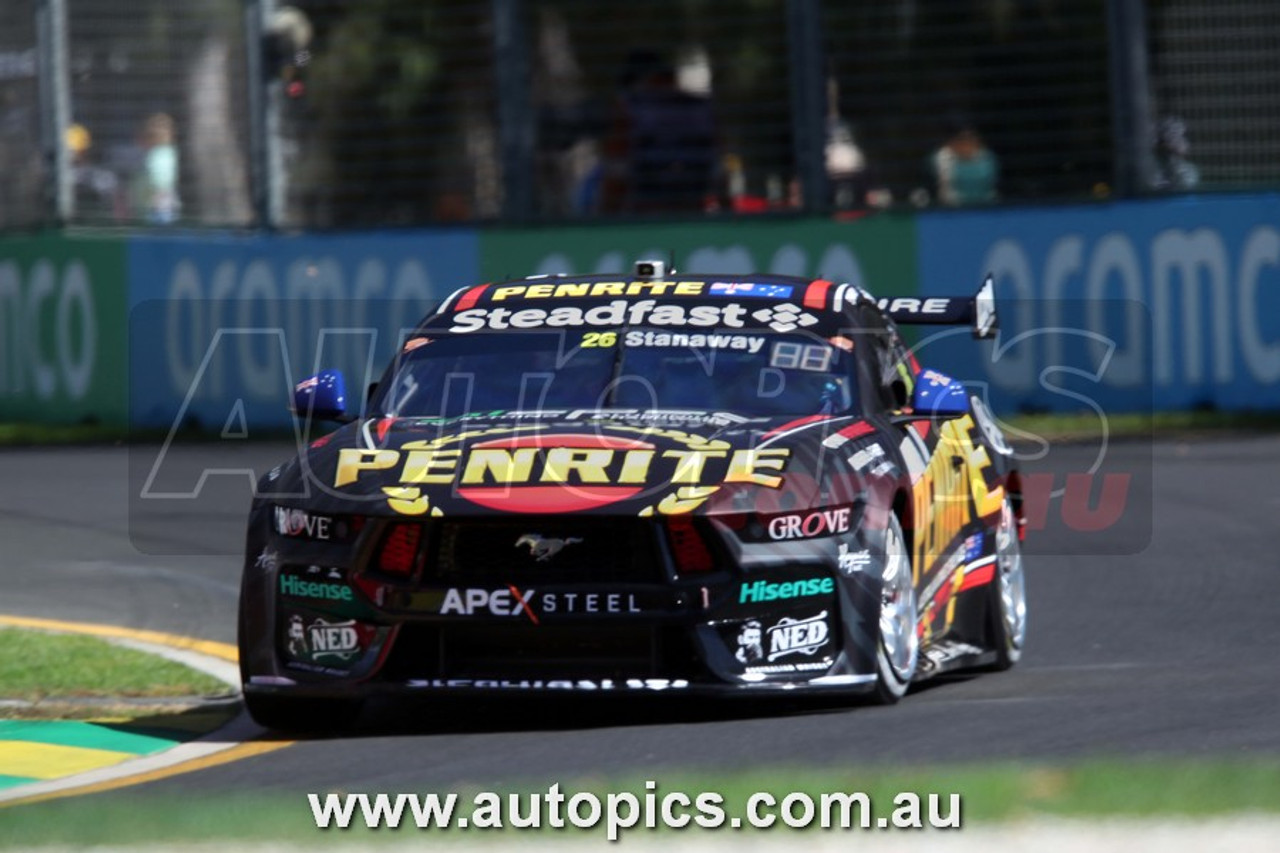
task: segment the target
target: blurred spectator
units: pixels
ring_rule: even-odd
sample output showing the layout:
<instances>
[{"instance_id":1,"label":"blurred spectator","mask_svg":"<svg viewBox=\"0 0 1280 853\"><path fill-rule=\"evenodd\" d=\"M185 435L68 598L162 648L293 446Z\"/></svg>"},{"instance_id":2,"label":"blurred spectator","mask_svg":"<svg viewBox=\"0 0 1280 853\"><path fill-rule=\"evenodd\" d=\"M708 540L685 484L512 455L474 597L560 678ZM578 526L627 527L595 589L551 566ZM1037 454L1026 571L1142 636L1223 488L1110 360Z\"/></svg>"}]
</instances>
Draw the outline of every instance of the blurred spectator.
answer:
<instances>
[{"instance_id":1,"label":"blurred spectator","mask_svg":"<svg viewBox=\"0 0 1280 853\"><path fill-rule=\"evenodd\" d=\"M936 186L937 196L941 203L954 206L996 201L999 169L997 158L985 145L978 133L970 124L956 121L951 137L930 156L930 166Z\"/></svg>"},{"instance_id":2,"label":"blurred spectator","mask_svg":"<svg viewBox=\"0 0 1280 853\"><path fill-rule=\"evenodd\" d=\"M717 162L715 125L709 99L679 89L674 67L651 50L636 50L628 56L614 123L604 145L605 161L601 185L601 209L612 212L703 211L713 190Z\"/></svg>"},{"instance_id":3,"label":"blurred spectator","mask_svg":"<svg viewBox=\"0 0 1280 853\"><path fill-rule=\"evenodd\" d=\"M139 140L143 156L130 182L131 214L154 224L167 224L176 221L180 207L178 192L178 152L174 140L174 121L166 113L157 113L150 116L143 125Z\"/></svg>"},{"instance_id":4,"label":"blurred spectator","mask_svg":"<svg viewBox=\"0 0 1280 853\"><path fill-rule=\"evenodd\" d=\"M825 164L831 190L833 206L838 210L845 210L864 205L866 198L866 163L863 153L857 144L851 127L846 122L829 119L825 149Z\"/></svg>"},{"instance_id":5,"label":"blurred spectator","mask_svg":"<svg viewBox=\"0 0 1280 853\"><path fill-rule=\"evenodd\" d=\"M0 227L29 224L39 220L43 213L42 204L43 182L45 178L38 133L39 117L33 106L35 98L25 96L17 83L9 84L0 78Z\"/></svg>"},{"instance_id":6,"label":"blurred spectator","mask_svg":"<svg viewBox=\"0 0 1280 853\"><path fill-rule=\"evenodd\" d=\"M74 208L74 215L79 218L98 219L118 219L120 214L119 180L114 172L96 164L91 154L92 146L92 135L82 124L74 123L66 129L65 142L70 155L70 165Z\"/></svg>"},{"instance_id":7,"label":"blurred spectator","mask_svg":"<svg viewBox=\"0 0 1280 853\"><path fill-rule=\"evenodd\" d=\"M1167 116L1160 121L1155 140L1155 173L1153 181L1153 188L1163 190L1186 190L1195 188L1199 184L1200 174L1198 167L1188 159L1190 149L1185 121L1175 116Z\"/></svg>"}]
</instances>

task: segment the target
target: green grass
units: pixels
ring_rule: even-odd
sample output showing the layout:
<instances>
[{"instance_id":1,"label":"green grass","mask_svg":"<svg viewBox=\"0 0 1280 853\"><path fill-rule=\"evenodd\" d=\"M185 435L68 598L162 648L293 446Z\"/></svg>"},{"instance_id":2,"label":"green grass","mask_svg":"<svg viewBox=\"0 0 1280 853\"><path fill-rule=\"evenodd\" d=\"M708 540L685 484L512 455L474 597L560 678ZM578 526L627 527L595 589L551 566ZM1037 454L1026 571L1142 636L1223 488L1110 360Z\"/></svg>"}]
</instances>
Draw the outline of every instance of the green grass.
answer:
<instances>
[{"instance_id":1,"label":"green grass","mask_svg":"<svg viewBox=\"0 0 1280 853\"><path fill-rule=\"evenodd\" d=\"M1191 438L1225 432L1280 432L1280 412L1239 412L1188 411L1174 412L1107 414L1105 422L1106 434L1111 438ZM1012 428L1008 433L1011 440L1020 440L1019 431L1053 441L1080 440L1101 437L1104 423L1095 412L1070 414L1024 414L999 418L1001 422Z\"/></svg>"},{"instance_id":2,"label":"green grass","mask_svg":"<svg viewBox=\"0 0 1280 853\"><path fill-rule=\"evenodd\" d=\"M662 773L624 779L560 780L562 793L629 791L643 796L646 778L659 782L656 793L717 791L725 795L725 811L730 816L744 815L746 798L755 791L768 791L780 799L793 790L817 796L828 791L865 792L872 798L876 818L893 812L892 797L900 791L961 795L963 827L1044 816L1066 818L1179 816L1193 819L1246 812L1280 813L1280 761L1110 760L1061 764L945 765L933 768L890 769L882 767L840 770L792 768L754 769L742 774ZM502 833L492 830L466 832L413 829L409 818L399 830L316 830L300 779L297 794L203 796L182 799L122 791L95 797L46 802L0 810L5 842L18 847L57 843L130 845L145 842L176 844L186 841L287 840L311 844L333 841L360 842L418 839L422 841L495 839ZM511 830L506 839L603 839L603 828L555 833L544 827L541 831ZM683 842L725 835L731 829L705 830L690 827L674 836ZM539 779L536 783L497 789L523 793L544 792L554 779ZM460 790L459 814L466 814L471 799L481 786ZM430 793L431 787L401 786L382 793ZM631 830L629 837L653 836L650 830ZM766 834L794 832L780 824ZM352 789L361 793L380 793L370 789Z\"/></svg>"},{"instance_id":3,"label":"green grass","mask_svg":"<svg viewBox=\"0 0 1280 853\"><path fill-rule=\"evenodd\" d=\"M117 646L96 638L3 627L0 631L0 699L38 702L49 707L60 718L67 716L67 709L78 700L99 699L136 699L219 695L227 693L227 686L215 678L182 665L141 651ZM0 706L0 716L40 717L40 710Z\"/></svg>"},{"instance_id":4,"label":"green grass","mask_svg":"<svg viewBox=\"0 0 1280 853\"><path fill-rule=\"evenodd\" d=\"M157 444L169 439L169 430L151 428L139 429L88 423L80 424L53 424L0 422L0 447L83 445ZM194 429L180 429L173 436L175 441L187 443L202 443L222 440L216 430L207 432ZM287 429L257 430L252 438L267 441L293 440L294 434Z\"/></svg>"},{"instance_id":5,"label":"green grass","mask_svg":"<svg viewBox=\"0 0 1280 853\"><path fill-rule=\"evenodd\" d=\"M123 428L105 426L93 424L64 424L56 425L25 423L12 423L0 422L0 446L15 446L118 443L125 441L128 437L128 431Z\"/></svg>"}]
</instances>

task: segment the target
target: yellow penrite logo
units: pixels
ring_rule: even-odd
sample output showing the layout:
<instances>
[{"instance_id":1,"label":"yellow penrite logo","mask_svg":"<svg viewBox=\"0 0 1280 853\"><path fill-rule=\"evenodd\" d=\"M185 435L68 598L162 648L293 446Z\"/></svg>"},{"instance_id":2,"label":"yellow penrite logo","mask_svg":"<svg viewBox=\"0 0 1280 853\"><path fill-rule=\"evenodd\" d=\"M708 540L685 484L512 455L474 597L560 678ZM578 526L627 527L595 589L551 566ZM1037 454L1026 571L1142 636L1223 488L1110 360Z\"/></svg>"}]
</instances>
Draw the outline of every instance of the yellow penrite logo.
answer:
<instances>
[{"instance_id":1,"label":"yellow penrite logo","mask_svg":"<svg viewBox=\"0 0 1280 853\"><path fill-rule=\"evenodd\" d=\"M968 414L942 425L937 446L922 476L913 486L915 517L920 525L914 538L913 561L916 582L936 562L940 561L965 526L976 517L981 518L999 510L1005 497L1003 487L989 488L986 475L993 463L984 446L973 441L972 434L976 424ZM943 630L950 624L954 616L954 595L944 613ZM952 590L958 591L963 578L963 565L956 564ZM926 638L931 635L934 625L925 622ZM958 466L956 460L964 461Z\"/></svg>"},{"instance_id":2,"label":"yellow penrite logo","mask_svg":"<svg viewBox=\"0 0 1280 853\"><path fill-rule=\"evenodd\" d=\"M985 517L998 510L1003 500L1003 488L989 489L984 472L993 464L985 447L972 441L973 419L968 414L943 424L940 431L939 441L921 478L913 485L916 520L927 520L915 538L915 564L917 572L927 569L961 530L974 516Z\"/></svg>"},{"instance_id":3,"label":"yellow penrite logo","mask_svg":"<svg viewBox=\"0 0 1280 853\"><path fill-rule=\"evenodd\" d=\"M334 481L336 487L349 486L373 472L395 472L395 484L383 487L391 509L407 515L440 514L440 509L430 506L422 485L452 485L454 495L488 508L527 512L562 512L583 511L638 496L654 487L670 491L641 514L689 512L701 505L724 484L739 483L778 489L791 451L786 448L733 449L728 443L679 431L614 425L607 431L550 433L539 425L470 431L430 440L405 443L399 450L346 448L340 451ZM656 441L669 443L664 450Z\"/></svg>"},{"instance_id":4,"label":"yellow penrite logo","mask_svg":"<svg viewBox=\"0 0 1280 853\"><path fill-rule=\"evenodd\" d=\"M703 294L705 286L702 281L666 281L646 280L579 282L550 282L530 284L514 284L495 287L490 298L493 302L514 298L532 299L547 298L586 297L658 296L663 295L694 296Z\"/></svg>"}]
</instances>

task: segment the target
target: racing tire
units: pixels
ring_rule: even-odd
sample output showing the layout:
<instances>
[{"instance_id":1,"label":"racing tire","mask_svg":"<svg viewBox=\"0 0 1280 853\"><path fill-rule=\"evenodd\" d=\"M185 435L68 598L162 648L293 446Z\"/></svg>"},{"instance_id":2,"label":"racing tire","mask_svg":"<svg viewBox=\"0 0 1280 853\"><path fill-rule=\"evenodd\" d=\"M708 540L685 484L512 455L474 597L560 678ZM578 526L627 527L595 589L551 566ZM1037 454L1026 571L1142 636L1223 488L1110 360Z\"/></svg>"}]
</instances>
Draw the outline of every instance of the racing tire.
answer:
<instances>
[{"instance_id":1,"label":"racing tire","mask_svg":"<svg viewBox=\"0 0 1280 853\"><path fill-rule=\"evenodd\" d=\"M996 532L996 559L995 576L989 585L988 612L988 642L997 657L988 669L994 671L1006 671L1020 660L1025 642L1027 613L1024 569L1016 518L1011 502L1006 498L1002 507L1000 522Z\"/></svg>"},{"instance_id":2,"label":"racing tire","mask_svg":"<svg viewBox=\"0 0 1280 853\"><path fill-rule=\"evenodd\" d=\"M248 713L259 725L275 731L313 734L340 733L350 728L359 716L363 704L360 700L245 694L243 698Z\"/></svg>"},{"instance_id":3,"label":"racing tire","mask_svg":"<svg viewBox=\"0 0 1280 853\"><path fill-rule=\"evenodd\" d=\"M881 591L876 652L876 682L870 698L874 704L887 705L896 703L907 691L916 673L919 659L918 614L910 557L899 521L891 512L885 534L885 559Z\"/></svg>"}]
</instances>

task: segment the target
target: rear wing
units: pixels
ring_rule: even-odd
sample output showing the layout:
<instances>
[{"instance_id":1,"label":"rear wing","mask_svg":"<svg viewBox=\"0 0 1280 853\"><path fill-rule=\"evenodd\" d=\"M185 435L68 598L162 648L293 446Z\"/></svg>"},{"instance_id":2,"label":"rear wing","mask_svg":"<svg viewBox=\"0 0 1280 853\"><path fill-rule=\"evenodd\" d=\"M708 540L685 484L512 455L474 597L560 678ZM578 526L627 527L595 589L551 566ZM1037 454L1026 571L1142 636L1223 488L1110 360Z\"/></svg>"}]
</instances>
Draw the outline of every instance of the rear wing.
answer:
<instances>
[{"instance_id":1,"label":"rear wing","mask_svg":"<svg viewBox=\"0 0 1280 853\"><path fill-rule=\"evenodd\" d=\"M880 298L876 303L894 322L905 325L971 325L975 338L989 338L994 336L998 326L998 318L995 305L993 276L988 274L974 297L930 297L926 298L908 297Z\"/></svg>"}]
</instances>

